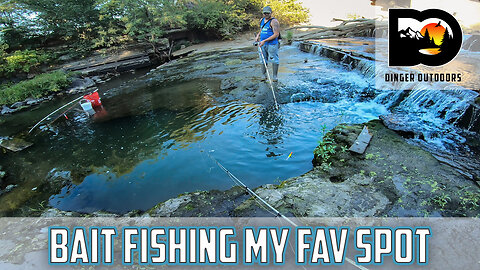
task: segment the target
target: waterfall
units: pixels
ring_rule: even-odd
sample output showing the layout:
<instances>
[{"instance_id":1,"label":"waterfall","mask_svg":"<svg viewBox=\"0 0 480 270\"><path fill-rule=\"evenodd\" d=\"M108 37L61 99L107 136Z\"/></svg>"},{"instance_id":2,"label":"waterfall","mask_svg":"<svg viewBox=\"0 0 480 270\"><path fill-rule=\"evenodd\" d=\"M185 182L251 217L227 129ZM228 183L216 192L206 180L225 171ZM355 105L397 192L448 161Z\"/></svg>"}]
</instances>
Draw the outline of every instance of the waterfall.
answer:
<instances>
[{"instance_id":1,"label":"waterfall","mask_svg":"<svg viewBox=\"0 0 480 270\"><path fill-rule=\"evenodd\" d=\"M440 129L444 125L457 124L459 119L464 116L466 111L471 109L478 94L473 91L448 82L430 82L430 83L414 81L414 82L407 81L391 83L392 82L385 83L383 77L385 73L396 73L399 69L392 69L388 67L386 63L380 64L371 59L359 57L350 52L336 48L323 45L317 42L306 41L298 43L297 46L303 51L329 58L344 64L347 68L357 70L363 74L368 80L373 80L377 79L376 90L377 94L374 101L385 106L396 113L401 112L413 116L410 121L422 121L436 123ZM467 129L471 129L479 120L478 109L472 111L470 120L461 127ZM418 74L419 72L411 69L405 69L406 72ZM408 124L416 125L413 122Z\"/></svg>"}]
</instances>

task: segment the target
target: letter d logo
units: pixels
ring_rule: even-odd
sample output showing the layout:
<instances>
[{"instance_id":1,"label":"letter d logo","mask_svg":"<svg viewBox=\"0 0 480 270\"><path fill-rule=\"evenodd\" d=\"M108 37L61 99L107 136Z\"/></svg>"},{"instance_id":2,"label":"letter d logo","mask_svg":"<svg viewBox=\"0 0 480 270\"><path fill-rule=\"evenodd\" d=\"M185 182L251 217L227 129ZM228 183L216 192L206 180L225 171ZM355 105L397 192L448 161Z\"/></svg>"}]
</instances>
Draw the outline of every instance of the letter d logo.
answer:
<instances>
[{"instance_id":1,"label":"letter d logo","mask_svg":"<svg viewBox=\"0 0 480 270\"><path fill-rule=\"evenodd\" d=\"M460 50L462 42L462 31L460 26L454 17L445 11L437 9L428 9L421 12L414 9L389 9L389 66L413 66L419 64L424 64L430 66L439 66L447 63L454 59Z\"/></svg>"}]
</instances>

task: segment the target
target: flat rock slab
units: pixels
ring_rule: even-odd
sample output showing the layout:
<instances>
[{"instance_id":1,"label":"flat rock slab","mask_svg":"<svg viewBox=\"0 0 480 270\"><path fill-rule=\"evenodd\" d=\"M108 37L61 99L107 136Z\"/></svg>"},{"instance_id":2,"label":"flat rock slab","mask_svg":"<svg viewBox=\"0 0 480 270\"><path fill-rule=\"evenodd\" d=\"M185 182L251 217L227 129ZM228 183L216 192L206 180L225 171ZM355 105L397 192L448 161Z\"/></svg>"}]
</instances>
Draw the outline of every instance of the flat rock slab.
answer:
<instances>
[{"instance_id":1,"label":"flat rock slab","mask_svg":"<svg viewBox=\"0 0 480 270\"><path fill-rule=\"evenodd\" d=\"M362 131L359 135L356 140L353 144L349 149L351 151L356 153L363 154L365 151L372 137L372 136L369 132L367 127L365 126L364 126Z\"/></svg>"},{"instance_id":2,"label":"flat rock slab","mask_svg":"<svg viewBox=\"0 0 480 270\"><path fill-rule=\"evenodd\" d=\"M15 152L21 151L33 145L33 143L31 143L19 138L15 138L8 140L4 140L0 142L0 146L9 150Z\"/></svg>"}]
</instances>

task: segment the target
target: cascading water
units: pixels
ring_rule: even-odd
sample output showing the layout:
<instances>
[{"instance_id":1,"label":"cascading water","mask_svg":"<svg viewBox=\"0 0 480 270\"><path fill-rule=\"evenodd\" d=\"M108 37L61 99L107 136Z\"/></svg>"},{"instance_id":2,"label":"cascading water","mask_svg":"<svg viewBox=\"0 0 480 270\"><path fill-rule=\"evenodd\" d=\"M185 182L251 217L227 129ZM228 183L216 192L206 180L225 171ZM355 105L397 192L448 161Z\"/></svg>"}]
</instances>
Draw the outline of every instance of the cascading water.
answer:
<instances>
[{"instance_id":1,"label":"cascading water","mask_svg":"<svg viewBox=\"0 0 480 270\"><path fill-rule=\"evenodd\" d=\"M409 81L383 82L383 77L387 73L393 74L399 70L390 68L384 63L372 60L368 54L363 53L364 58L352 55L350 46L342 44L331 47L328 42L320 42L305 42L297 45L301 50L306 51L322 56L327 57L344 64L348 68L357 70L363 74L371 84L375 86L373 92L375 92L374 102L383 105L391 111L382 117L385 123L391 128L404 132L413 133L413 142L419 144L440 155L453 150L459 155L471 155L471 148L462 146L466 140L463 134L465 130L470 131L474 126L478 126L480 108L473 103L479 93L448 82L427 82ZM418 75L419 71L405 68L405 72ZM353 49L353 51L362 51L361 45L359 49ZM458 121L467 116L468 120ZM467 79L472 76L465 75ZM476 166L466 166L471 168Z\"/></svg>"}]
</instances>

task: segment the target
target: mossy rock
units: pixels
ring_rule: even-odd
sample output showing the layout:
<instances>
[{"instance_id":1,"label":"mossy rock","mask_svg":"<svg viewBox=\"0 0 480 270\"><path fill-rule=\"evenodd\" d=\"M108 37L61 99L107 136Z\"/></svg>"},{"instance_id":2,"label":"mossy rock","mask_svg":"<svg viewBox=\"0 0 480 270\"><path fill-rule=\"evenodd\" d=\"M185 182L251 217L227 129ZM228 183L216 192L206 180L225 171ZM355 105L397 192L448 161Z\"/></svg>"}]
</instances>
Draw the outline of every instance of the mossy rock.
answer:
<instances>
[{"instance_id":1,"label":"mossy rock","mask_svg":"<svg viewBox=\"0 0 480 270\"><path fill-rule=\"evenodd\" d=\"M234 65L238 65L242 64L242 60L238 59L232 59L234 60L229 60L225 61L225 65L230 66Z\"/></svg>"}]
</instances>

